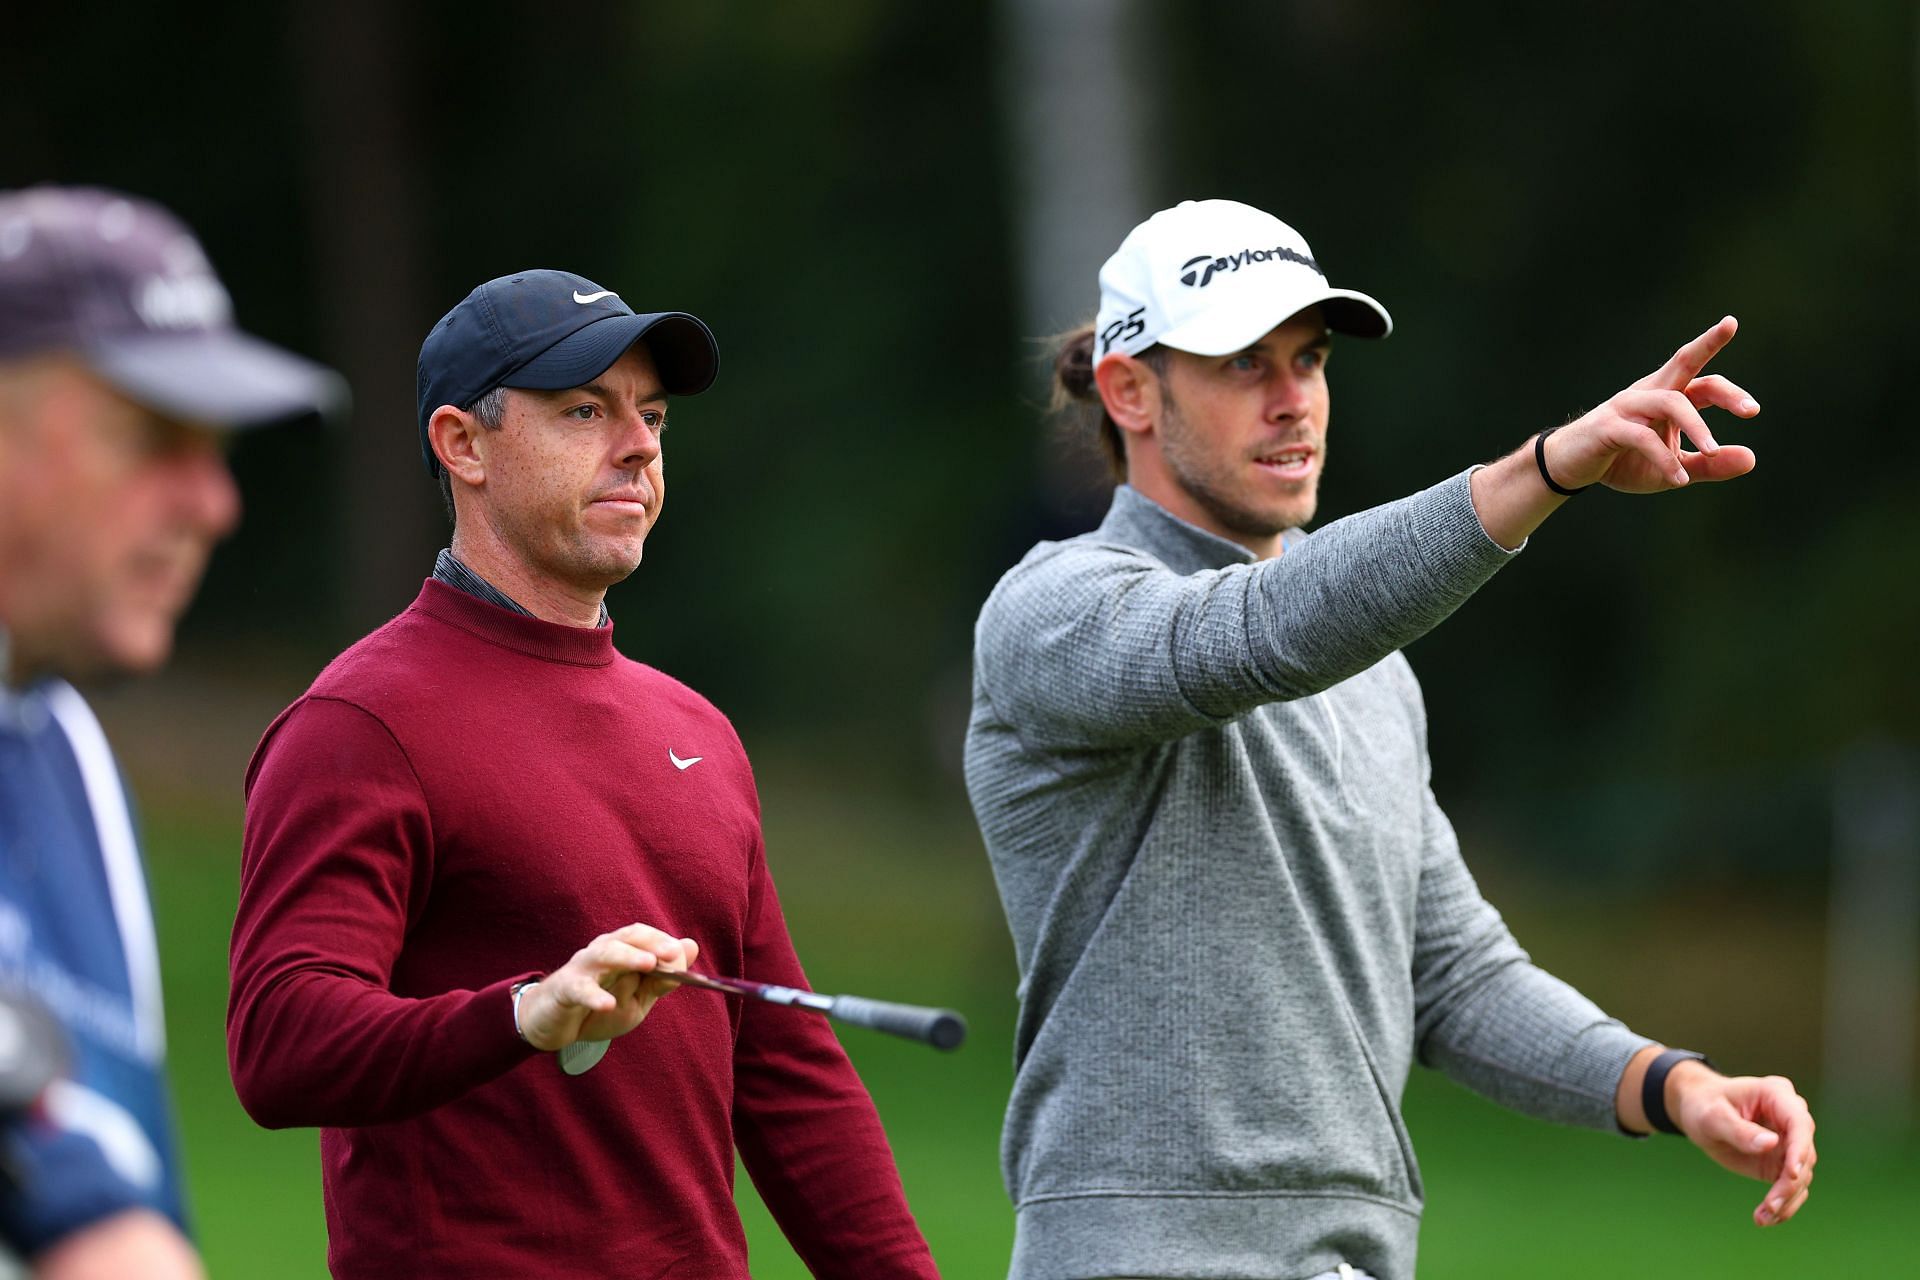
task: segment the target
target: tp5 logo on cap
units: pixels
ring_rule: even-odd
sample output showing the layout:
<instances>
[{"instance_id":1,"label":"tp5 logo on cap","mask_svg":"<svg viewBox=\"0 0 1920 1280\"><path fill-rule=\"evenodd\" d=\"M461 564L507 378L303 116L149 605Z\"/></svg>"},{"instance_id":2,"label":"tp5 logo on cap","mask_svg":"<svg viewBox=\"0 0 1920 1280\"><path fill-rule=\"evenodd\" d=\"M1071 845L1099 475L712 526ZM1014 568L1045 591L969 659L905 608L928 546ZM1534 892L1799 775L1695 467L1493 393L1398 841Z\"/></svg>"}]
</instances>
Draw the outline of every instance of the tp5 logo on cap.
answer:
<instances>
[{"instance_id":1,"label":"tp5 logo on cap","mask_svg":"<svg viewBox=\"0 0 1920 1280\"><path fill-rule=\"evenodd\" d=\"M1202 355L1225 355L1245 348L1300 311L1317 305L1330 330L1365 337L1383 337L1392 330L1386 309L1366 294L1331 287L1303 237L1286 223L1251 206L1228 200L1187 201L1157 213L1133 229L1100 271L1101 306L1095 322L1096 362L1114 354L1135 355L1157 344ZM1224 254L1198 251L1223 244L1248 246Z\"/></svg>"}]
</instances>

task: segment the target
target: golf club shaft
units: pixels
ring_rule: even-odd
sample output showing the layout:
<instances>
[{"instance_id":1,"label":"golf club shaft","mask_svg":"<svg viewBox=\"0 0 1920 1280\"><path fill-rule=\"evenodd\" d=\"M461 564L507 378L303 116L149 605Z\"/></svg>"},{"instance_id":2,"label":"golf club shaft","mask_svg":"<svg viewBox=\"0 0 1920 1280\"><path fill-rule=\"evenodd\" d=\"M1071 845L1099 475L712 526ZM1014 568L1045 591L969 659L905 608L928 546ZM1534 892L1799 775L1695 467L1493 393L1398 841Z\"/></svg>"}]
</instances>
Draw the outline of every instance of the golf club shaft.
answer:
<instances>
[{"instance_id":1,"label":"golf club shaft","mask_svg":"<svg viewBox=\"0 0 1920 1280\"><path fill-rule=\"evenodd\" d=\"M956 1049L965 1038L965 1020L955 1011L866 999L862 997L824 994L737 978L711 976L684 971L655 971L651 976L679 984L772 1003L809 1009L848 1023L927 1043L941 1050Z\"/></svg>"}]
</instances>

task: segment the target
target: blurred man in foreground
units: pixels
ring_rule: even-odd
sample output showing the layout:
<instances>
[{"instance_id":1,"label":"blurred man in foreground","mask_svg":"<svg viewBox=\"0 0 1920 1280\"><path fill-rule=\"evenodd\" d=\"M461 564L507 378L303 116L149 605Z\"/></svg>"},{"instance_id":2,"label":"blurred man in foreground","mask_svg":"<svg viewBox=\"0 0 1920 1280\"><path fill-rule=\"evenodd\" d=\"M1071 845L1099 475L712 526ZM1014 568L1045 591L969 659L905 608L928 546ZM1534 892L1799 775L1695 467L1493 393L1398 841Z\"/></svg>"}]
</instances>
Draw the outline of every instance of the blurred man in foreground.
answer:
<instances>
[{"instance_id":1,"label":"blurred man in foreground","mask_svg":"<svg viewBox=\"0 0 1920 1280\"><path fill-rule=\"evenodd\" d=\"M1067 341L1056 364L1062 398L1086 405L1122 484L1097 531L1036 548L998 584L980 617L965 770L1022 966L1016 1076L1003 1144L1004 1173L1019 1214L1013 1273L1018 1280L1124 1277L1412 1277L1423 1190L1399 1103L1414 1058L1501 1103L1543 1118L1628 1133L1682 1132L1719 1163L1770 1184L1753 1215L1762 1226L1790 1218L1805 1200L1815 1158L1808 1106L1783 1079L1730 1078L1633 1033L1529 961L1477 888L1430 789L1424 704L1401 649L1442 621L1513 556L1553 511L1586 486L1650 494L1746 474L1752 451L1717 444L1698 411L1711 405L1749 418L1759 407L1738 386L1701 370L1734 335L1731 317L1683 347L1656 373L1497 461L1308 534L1327 448L1329 332L1383 338L1391 324L1377 301L1328 284L1303 238L1272 216L1230 201L1187 202L1136 227L1101 271L1098 320ZM1169 984L1152 976L1179 959L1196 960L1207 980Z\"/></svg>"},{"instance_id":2,"label":"blurred man in foreground","mask_svg":"<svg viewBox=\"0 0 1920 1280\"><path fill-rule=\"evenodd\" d=\"M749 1273L732 1187L736 1145L763 1198L813 1275L851 1280L919 1280L936 1275L867 1093L825 1022L797 1010L734 1001L648 976L705 961L715 972L804 987L769 871L751 768L731 725L704 697L616 651L604 594L636 569L665 497L662 447L669 397L698 394L714 380L718 353L706 325L682 312L636 314L612 291L564 271L530 271L482 284L432 329L420 353L418 419L423 456L455 515L452 542L409 608L336 659L267 731L250 766L241 898L233 937L228 1049L238 1095L262 1125L320 1125L332 1272L338 1277L650 1275L733 1280Z\"/></svg>"},{"instance_id":3,"label":"blurred man in foreground","mask_svg":"<svg viewBox=\"0 0 1920 1280\"><path fill-rule=\"evenodd\" d=\"M160 978L135 824L101 728L69 680L148 672L162 665L215 542L235 528L240 502L222 453L227 432L320 409L338 394L333 374L234 331L227 296L188 230L156 206L111 192L45 187L0 194L0 981L32 994L60 1016L72 1047L71 1069L6 1136L9 1180L0 1194L0 1238L41 1276L197 1276L200 1266L184 1235L184 1207L166 1084Z\"/></svg>"}]
</instances>

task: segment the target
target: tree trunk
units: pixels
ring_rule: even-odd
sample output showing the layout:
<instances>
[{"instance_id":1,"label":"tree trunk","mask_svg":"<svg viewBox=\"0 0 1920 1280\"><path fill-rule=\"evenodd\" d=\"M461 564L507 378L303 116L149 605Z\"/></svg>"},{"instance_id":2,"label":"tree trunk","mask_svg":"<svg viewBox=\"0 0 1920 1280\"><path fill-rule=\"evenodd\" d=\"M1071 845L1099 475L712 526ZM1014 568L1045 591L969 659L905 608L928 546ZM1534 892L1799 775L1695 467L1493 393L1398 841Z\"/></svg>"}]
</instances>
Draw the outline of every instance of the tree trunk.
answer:
<instances>
[{"instance_id":1,"label":"tree trunk","mask_svg":"<svg viewBox=\"0 0 1920 1280\"><path fill-rule=\"evenodd\" d=\"M307 159L318 306L328 354L351 382L355 400L338 456L339 534L344 551L337 616L347 636L357 635L405 608L431 567L431 554L445 536L437 492L423 470L414 423L416 361L420 342L439 311L425 293L421 261L420 172L408 91L413 66L412 7L369 0L341 0L337 3L291 5L289 32L310 134Z\"/></svg>"}]
</instances>

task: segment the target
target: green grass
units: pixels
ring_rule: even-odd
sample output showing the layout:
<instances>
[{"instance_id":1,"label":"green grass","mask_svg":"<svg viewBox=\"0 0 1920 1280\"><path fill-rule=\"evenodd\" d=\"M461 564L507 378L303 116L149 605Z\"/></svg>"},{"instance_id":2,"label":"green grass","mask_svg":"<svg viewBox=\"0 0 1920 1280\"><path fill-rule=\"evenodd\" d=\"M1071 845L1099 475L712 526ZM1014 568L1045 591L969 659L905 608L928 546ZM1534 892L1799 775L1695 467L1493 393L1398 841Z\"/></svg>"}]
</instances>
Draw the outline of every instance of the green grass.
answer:
<instances>
[{"instance_id":1,"label":"green grass","mask_svg":"<svg viewBox=\"0 0 1920 1280\"><path fill-rule=\"evenodd\" d=\"M853 1029L842 1035L886 1122L910 1199L946 1275L962 1280L1004 1274L1013 1225L998 1175L996 1139L1009 1080L1014 973L992 886L964 813L872 798L831 803L836 788L804 785L791 776L767 795L768 831L791 927L816 987L962 1008L973 1024L970 1043L952 1055ZM1909 1206L1920 1199L1920 1147L1859 1131L1822 1131L1818 1189L1799 1221L1762 1232L1747 1219L1760 1187L1726 1174L1675 1139L1639 1143L1541 1125L1504 1112L1423 1071L1409 1090L1408 1107L1429 1191L1421 1277L1616 1277L1643 1269L1713 1278L1900 1273L1916 1265ZM174 1074L200 1236L214 1276L325 1276L315 1134L257 1130L233 1099L224 1059L225 946L236 894L237 816L166 812L150 815L149 840L166 970ZM759 1280L806 1276L742 1177L739 1196ZM1573 977L1601 957L1558 959Z\"/></svg>"},{"instance_id":2,"label":"green grass","mask_svg":"<svg viewBox=\"0 0 1920 1280\"><path fill-rule=\"evenodd\" d=\"M1794 1222L1762 1230L1750 1222L1763 1185L1728 1174L1678 1138L1639 1142L1541 1125L1486 1104L1430 1073L1421 1073L1409 1090L1408 1111L1420 1151L1429 1197L1423 1233L1421 1275L1426 1278L1519 1276L1616 1277L1652 1267L1663 1273L1710 1277L1811 1277L1908 1274L1917 1264L1913 1228L1904 1216L1920 1190L1920 1151L1910 1142L1888 1142L1859 1131L1822 1131L1815 1192Z\"/></svg>"},{"instance_id":3,"label":"green grass","mask_svg":"<svg viewBox=\"0 0 1920 1280\"><path fill-rule=\"evenodd\" d=\"M172 1078L185 1151L188 1193L202 1247L213 1276L325 1277L325 1233L321 1215L317 1131L267 1132L256 1127L242 1110L230 1084L225 1057L226 945L237 899L238 819L150 813L147 826L149 871L163 961Z\"/></svg>"}]
</instances>

